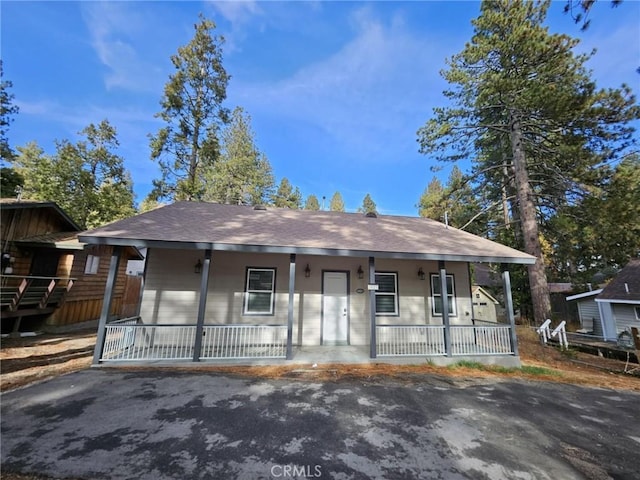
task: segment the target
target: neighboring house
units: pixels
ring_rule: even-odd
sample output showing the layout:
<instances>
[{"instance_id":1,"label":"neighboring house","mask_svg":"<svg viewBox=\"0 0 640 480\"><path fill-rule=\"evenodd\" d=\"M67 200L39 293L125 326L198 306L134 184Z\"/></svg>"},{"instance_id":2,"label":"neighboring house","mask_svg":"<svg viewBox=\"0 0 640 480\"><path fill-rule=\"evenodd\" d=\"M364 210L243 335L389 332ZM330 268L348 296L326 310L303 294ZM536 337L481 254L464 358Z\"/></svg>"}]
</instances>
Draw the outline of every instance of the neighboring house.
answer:
<instances>
[{"instance_id":1,"label":"neighboring house","mask_svg":"<svg viewBox=\"0 0 640 480\"><path fill-rule=\"evenodd\" d=\"M108 264L113 248L109 246L87 245L77 240L81 229L55 202L19 201L11 199L3 199L0 203L2 255L2 271L0 277L2 289L2 314L3 330L8 330L8 322L16 332L23 318L46 319L46 325L58 326L98 319L100 315L108 269ZM137 313L140 279L126 276L124 267L117 272L114 300L109 313L114 316L131 315ZM139 252L133 247L124 252L126 258L141 259Z\"/></svg>"},{"instance_id":2,"label":"neighboring house","mask_svg":"<svg viewBox=\"0 0 640 480\"><path fill-rule=\"evenodd\" d=\"M602 291L595 299L598 305L603 324L604 336L607 340L616 340L619 334L624 331L630 331L631 326L640 328L640 259L633 259L604 287Z\"/></svg>"},{"instance_id":3,"label":"neighboring house","mask_svg":"<svg viewBox=\"0 0 640 480\"><path fill-rule=\"evenodd\" d=\"M499 303L490 293L480 286L474 285L472 288L473 319L478 320L483 322L496 323L498 322L497 310Z\"/></svg>"},{"instance_id":4,"label":"neighboring house","mask_svg":"<svg viewBox=\"0 0 640 480\"><path fill-rule=\"evenodd\" d=\"M603 336L603 330L600 312L596 298L603 290L599 289L569 296L566 299L567 302L576 301L577 308L580 325L580 333L591 333L597 336Z\"/></svg>"},{"instance_id":5,"label":"neighboring house","mask_svg":"<svg viewBox=\"0 0 640 480\"><path fill-rule=\"evenodd\" d=\"M469 262L491 262L509 264L531 264L536 260L530 255L425 218L383 216L187 202L177 202L79 235L83 243L115 247L111 262L111 272L118 268L122 247L148 247L140 320L111 323L103 316L99 324L94 363L124 360L213 360L226 359L293 358L296 352L309 348L327 349L331 346L361 346L371 358L393 356L419 356L432 358L462 356L486 359L504 356L518 361L508 272L503 273L510 324L474 326ZM110 303L114 286L107 284L105 301Z\"/></svg>"}]
</instances>

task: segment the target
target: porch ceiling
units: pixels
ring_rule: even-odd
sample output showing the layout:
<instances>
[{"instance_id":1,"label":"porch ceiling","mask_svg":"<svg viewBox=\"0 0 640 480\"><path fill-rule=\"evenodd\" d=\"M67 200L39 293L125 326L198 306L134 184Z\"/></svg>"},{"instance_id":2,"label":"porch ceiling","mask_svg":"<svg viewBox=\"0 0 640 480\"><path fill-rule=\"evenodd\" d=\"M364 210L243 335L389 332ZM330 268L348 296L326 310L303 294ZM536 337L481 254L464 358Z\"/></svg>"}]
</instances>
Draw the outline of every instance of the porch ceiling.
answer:
<instances>
[{"instance_id":1,"label":"porch ceiling","mask_svg":"<svg viewBox=\"0 0 640 480\"><path fill-rule=\"evenodd\" d=\"M245 252L288 253L340 256L373 256L379 258L393 258L531 264L535 262L535 257L505 246L426 218L379 215L373 218L358 214L336 212L295 210L272 208L257 210L249 206L224 205L211 203L178 202L97 229L82 233L79 237L80 241L92 244L120 245L142 247L207 249Z\"/></svg>"}]
</instances>

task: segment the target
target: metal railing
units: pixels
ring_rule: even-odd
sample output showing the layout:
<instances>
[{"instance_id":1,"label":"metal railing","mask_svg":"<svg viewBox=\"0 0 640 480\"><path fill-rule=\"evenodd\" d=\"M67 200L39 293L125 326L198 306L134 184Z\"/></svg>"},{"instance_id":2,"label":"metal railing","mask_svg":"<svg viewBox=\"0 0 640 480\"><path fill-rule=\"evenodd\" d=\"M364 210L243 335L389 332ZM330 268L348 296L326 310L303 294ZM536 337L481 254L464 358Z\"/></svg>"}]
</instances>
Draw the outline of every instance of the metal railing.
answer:
<instances>
[{"instance_id":1,"label":"metal railing","mask_svg":"<svg viewBox=\"0 0 640 480\"><path fill-rule=\"evenodd\" d=\"M447 354L445 341L446 327L439 325L420 326L412 325L377 325L376 330L376 347L378 356L443 356ZM511 343L510 332L510 325L489 325L450 326L449 333L451 337L451 356L478 355L501 355L514 353Z\"/></svg>"},{"instance_id":2,"label":"metal railing","mask_svg":"<svg viewBox=\"0 0 640 480\"><path fill-rule=\"evenodd\" d=\"M287 334L287 325L228 325L220 326L204 325L201 359L237 359L260 358L286 358Z\"/></svg>"},{"instance_id":3,"label":"metal railing","mask_svg":"<svg viewBox=\"0 0 640 480\"><path fill-rule=\"evenodd\" d=\"M193 325L161 325L140 323L137 317L106 324L105 341L101 361L122 361L193 360L197 326ZM238 359L261 358L286 358L287 327L282 325L204 325L203 330L202 346L199 359Z\"/></svg>"},{"instance_id":4,"label":"metal railing","mask_svg":"<svg viewBox=\"0 0 640 480\"><path fill-rule=\"evenodd\" d=\"M439 356L446 355L444 331L445 327L437 325L432 326L422 325L378 325L376 328L376 348L378 356Z\"/></svg>"},{"instance_id":5,"label":"metal railing","mask_svg":"<svg viewBox=\"0 0 640 480\"><path fill-rule=\"evenodd\" d=\"M506 325L480 326L450 326L451 338L451 356L472 355L491 355L514 354L510 336L510 326Z\"/></svg>"}]
</instances>

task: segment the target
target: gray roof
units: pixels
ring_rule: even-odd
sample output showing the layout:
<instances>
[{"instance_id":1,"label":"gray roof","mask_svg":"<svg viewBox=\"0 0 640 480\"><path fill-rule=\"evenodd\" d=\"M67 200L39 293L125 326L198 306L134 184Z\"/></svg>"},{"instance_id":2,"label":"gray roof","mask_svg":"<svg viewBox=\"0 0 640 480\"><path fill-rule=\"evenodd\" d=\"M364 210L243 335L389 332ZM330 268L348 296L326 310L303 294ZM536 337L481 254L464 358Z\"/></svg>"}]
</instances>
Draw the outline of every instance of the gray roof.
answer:
<instances>
[{"instance_id":1,"label":"gray roof","mask_svg":"<svg viewBox=\"0 0 640 480\"><path fill-rule=\"evenodd\" d=\"M611 281L602 291L595 300L597 301L611 302L618 303L640 303L640 259L632 259Z\"/></svg>"},{"instance_id":2,"label":"gray roof","mask_svg":"<svg viewBox=\"0 0 640 480\"><path fill-rule=\"evenodd\" d=\"M497 243L425 218L380 215L373 219L362 214L270 208L256 211L255 207L193 202L178 202L83 233L79 237L82 242L115 245L132 245L140 247L182 248L346 256L373 256L377 257L515 263L530 264L535 262L535 257Z\"/></svg>"}]
</instances>

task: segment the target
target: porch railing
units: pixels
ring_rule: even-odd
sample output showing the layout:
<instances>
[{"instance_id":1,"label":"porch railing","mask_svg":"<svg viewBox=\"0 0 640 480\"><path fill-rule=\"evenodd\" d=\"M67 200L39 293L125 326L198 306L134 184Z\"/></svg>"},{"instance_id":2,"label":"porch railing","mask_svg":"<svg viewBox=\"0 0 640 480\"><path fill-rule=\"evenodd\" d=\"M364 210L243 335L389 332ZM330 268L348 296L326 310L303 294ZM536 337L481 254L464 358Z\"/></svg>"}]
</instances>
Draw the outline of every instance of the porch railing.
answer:
<instances>
[{"instance_id":1,"label":"porch railing","mask_svg":"<svg viewBox=\"0 0 640 480\"><path fill-rule=\"evenodd\" d=\"M445 327L436 325L432 326L420 325L378 325L376 328L376 347L378 356L441 356L446 355L444 330L445 332Z\"/></svg>"},{"instance_id":2,"label":"porch railing","mask_svg":"<svg viewBox=\"0 0 640 480\"><path fill-rule=\"evenodd\" d=\"M377 355L381 357L388 356L447 356L445 338L445 327L438 325L402 325L398 326L378 325L376 329L377 342L376 340ZM451 356L483 355L510 355L514 353L511 343L510 332L510 325L488 325L451 326L449 331L451 336Z\"/></svg>"},{"instance_id":3,"label":"porch railing","mask_svg":"<svg viewBox=\"0 0 640 480\"><path fill-rule=\"evenodd\" d=\"M107 324L105 340L101 361L124 361L193 360L197 325L143 324L137 317ZM286 358L287 326L280 325L204 325L203 330L202 346L199 359L238 359L261 358Z\"/></svg>"},{"instance_id":4,"label":"porch railing","mask_svg":"<svg viewBox=\"0 0 640 480\"><path fill-rule=\"evenodd\" d=\"M451 334L451 355L455 356L468 355L489 355L512 354L514 353L511 342L509 325L456 326L452 325L450 328Z\"/></svg>"}]
</instances>

